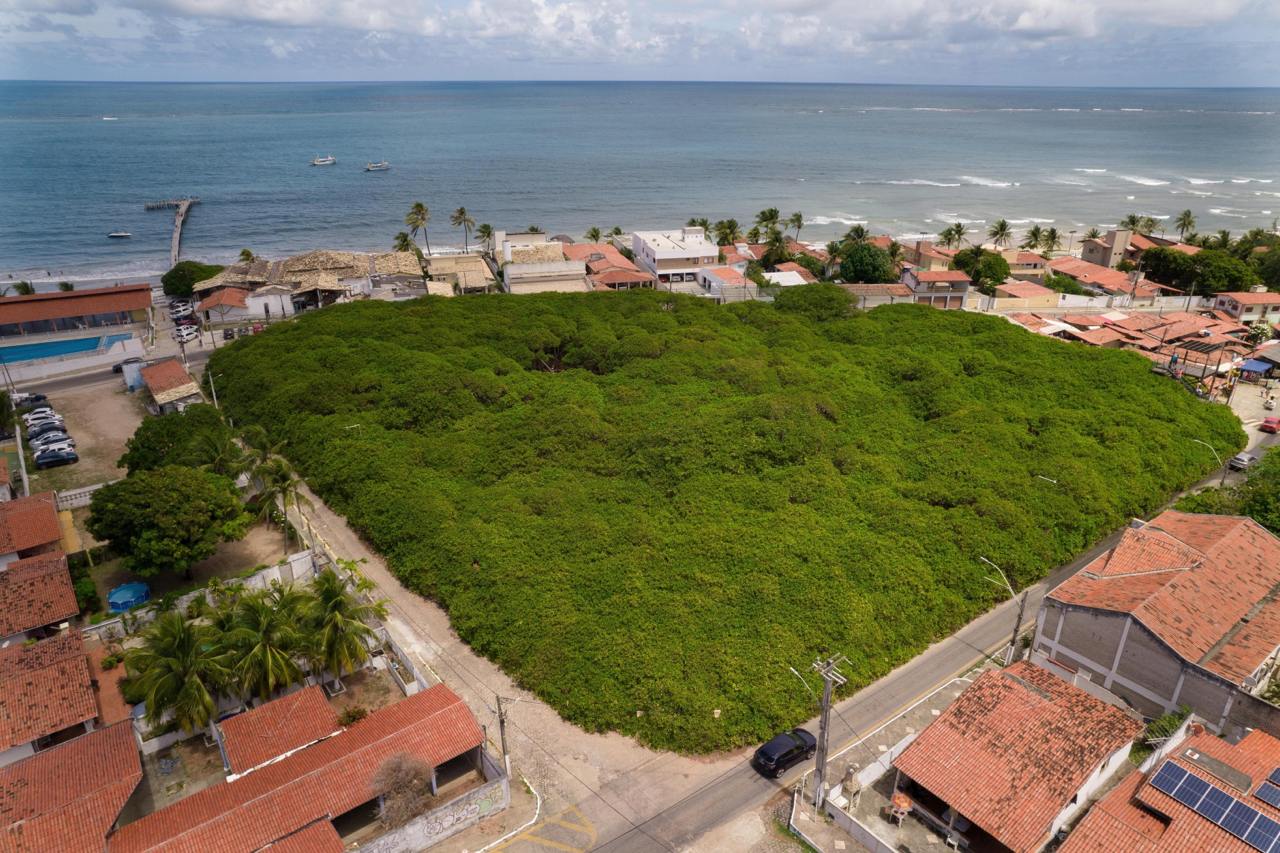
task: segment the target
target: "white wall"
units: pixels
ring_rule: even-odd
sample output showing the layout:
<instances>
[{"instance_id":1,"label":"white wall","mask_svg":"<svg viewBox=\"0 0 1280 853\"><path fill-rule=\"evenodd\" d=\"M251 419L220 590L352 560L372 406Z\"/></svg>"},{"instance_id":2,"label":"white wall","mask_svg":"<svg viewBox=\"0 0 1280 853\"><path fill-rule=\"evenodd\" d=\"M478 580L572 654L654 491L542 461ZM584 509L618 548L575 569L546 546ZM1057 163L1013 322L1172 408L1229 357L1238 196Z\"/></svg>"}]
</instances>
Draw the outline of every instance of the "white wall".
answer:
<instances>
[{"instance_id":1,"label":"white wall","mask_svg":"<svg viewBox=\"0 0 1280 853\"><path fill-rule=\"evenodd\" d=\"M106 351L80 355L65 356L28 362L16 362L8 365L8 373L15 382L34 380L99 367L112 365L126 358L146 355L141 338L134 337L114 344ZM104 330L104 335L112 333Z\"/></svg>"},{"instance_id":2,"label":"white wall","mask_svg":"<svg viewBox=\"0 0 1280 853\"><path fill-rule=\"evenodd\" d=\"M13 747L0 753L0 767L7 766L35 754L35 750L31 743Z\"/></svg>"},{"instance_id":3,"label":"white wall","mask_svg":"<svg viewBox=\"0 0 1280 853\"><path fill-rule=\"evenodd\" d=\"M1053 836L1057 831L1070 822L1090 805L1094 797L1110 777L1127 762L1132 746L1132 742L1126 742L1094 770L1078 791L1074 802L1068 804L1054 820L1050 827L1049 837Z\"/></svg>"},{"instance_id":4,"label":"white wall","mask_svg":"<svg viewBox=\"0 0 1280 853\"><path fill-rule=\"evenodd\" d=\"M262 317L272 319L294 315L292 299L290 294L273 293L271 294L251 294L247 296L248 313L254 317Z\"/></svg>"}]
</instances>

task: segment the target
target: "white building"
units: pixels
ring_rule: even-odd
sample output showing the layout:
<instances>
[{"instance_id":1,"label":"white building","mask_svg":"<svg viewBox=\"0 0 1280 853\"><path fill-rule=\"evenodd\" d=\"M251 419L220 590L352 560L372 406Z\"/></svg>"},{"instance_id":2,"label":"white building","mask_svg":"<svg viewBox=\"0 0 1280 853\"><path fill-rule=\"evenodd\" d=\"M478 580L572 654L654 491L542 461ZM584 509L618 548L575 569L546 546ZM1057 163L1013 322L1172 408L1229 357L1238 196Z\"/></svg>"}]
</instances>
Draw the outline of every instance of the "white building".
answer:
<instances>
[{"instance_id":1,"label":"white building","mask_svg":"<svg viewBox=\"0 0 1280 853\"><path fill-rule=\"evenodd\" d=\"M696 281L698 269L718 264L719 248L708 239L703 229L699 227L688 227L677 230L669 231L643 231L632 233L632 249L635 261L658 277L659 287L675 282Z\"/></svg>"},{"instance_id":2,"label":"white building","mask_svg":"<svg viewBox=\"0 0 1280 853\"><path fill-rule=\"evenodd\" d=\"M533 263L508 263L502 268L503 276L503 289L512 295L551 292L586 292L590 289L587 283L585 263L582 261L564 260L562 255L562 260Z\"/></svg>"}]
</instances>

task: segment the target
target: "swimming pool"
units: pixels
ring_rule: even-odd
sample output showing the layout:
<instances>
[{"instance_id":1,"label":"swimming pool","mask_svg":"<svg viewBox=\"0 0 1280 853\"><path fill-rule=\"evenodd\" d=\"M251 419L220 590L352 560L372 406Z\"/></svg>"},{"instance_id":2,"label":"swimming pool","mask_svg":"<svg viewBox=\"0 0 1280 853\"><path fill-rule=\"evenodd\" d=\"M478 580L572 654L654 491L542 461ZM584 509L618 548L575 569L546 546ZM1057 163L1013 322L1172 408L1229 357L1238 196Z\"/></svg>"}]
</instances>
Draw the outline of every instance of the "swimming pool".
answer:
<instances>
[{"instance_id":1,"label":"swimming pool","mask_svg":"<svg viewBox=\"0 0 1280 853\"><path fill-rule=\"evenodd\" d=\"M118 342L130 339L133 335L128 333L86 338L48 341L37 343L0 347L0 362L11 363L93 352L100 348L104 350Z\"/></svg>"}]
</instances>

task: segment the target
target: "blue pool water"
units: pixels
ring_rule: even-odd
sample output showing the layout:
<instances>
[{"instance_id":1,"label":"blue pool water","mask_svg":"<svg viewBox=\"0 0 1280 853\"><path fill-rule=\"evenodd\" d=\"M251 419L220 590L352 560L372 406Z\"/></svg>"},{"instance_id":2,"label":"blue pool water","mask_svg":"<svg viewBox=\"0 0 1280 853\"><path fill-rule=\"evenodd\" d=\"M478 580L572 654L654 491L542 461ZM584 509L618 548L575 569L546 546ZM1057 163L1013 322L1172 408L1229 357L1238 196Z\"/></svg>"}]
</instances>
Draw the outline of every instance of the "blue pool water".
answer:
<instances>
[{"instance_id":1,"label":"blue pool water","mask_svg":"<svg viewBox=\"0 0 1280 853\"><path fill-rule=\"evenodd\" d=\"M41 342L28 344L22 344L0 348L0 362L11 363L82 353L92 352L100 347L106 349L118 342L130 339L132 334L117 334L106 336Z\"/></svg>"}]
</instances>

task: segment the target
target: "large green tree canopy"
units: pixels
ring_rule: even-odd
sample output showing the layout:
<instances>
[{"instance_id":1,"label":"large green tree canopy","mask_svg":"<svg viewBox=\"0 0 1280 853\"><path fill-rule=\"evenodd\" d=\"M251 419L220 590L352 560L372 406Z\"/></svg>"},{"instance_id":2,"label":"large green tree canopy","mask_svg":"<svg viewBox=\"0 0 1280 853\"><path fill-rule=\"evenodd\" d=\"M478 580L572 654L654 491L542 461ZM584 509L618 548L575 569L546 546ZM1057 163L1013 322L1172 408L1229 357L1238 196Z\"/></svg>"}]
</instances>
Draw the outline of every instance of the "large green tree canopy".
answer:
<instances>
[{"instance_id":1,"label":"large green tree canopy","mask_svg":"<svg viewBox=\"0 0 1280 853\"><path fill-rule=\"evenodd\" d=\"M323 497L351 520L408 586L446 605L458 634L573 721L592 730L619 730L658 746L701 752L751 742L812 714L812 701L786 667L802 668L824 649L849 655L850 690L880 676L999 600L980 555L1003 565L1018 586L1034 581L1131 517L1152 511L1214 464L1198 437L1228 455L1244 442L1239 423L1225 407L1200 401L1134 354L1067 344L1032 334L1000 318L905 305L852 313L831 287L818 285L779 302L730 305L654 292L365 302L329 308L220 349L211 358L225 406L239 423L264 424Z\"/></svg>"},{"instance_id":2,"label":"large green tree canopy","mask_svg":"<svg viewBox=\"0 0 1280 853\"><path fill-rule=\"evenodd\" d=\"M215 408L206 404L195 404L180 412L144 419L126 444L126 450L117 464L132 473L172 465L196 467L210 463L220 442L231 439L232 432Z\"/></svg>"}]
</instances>

